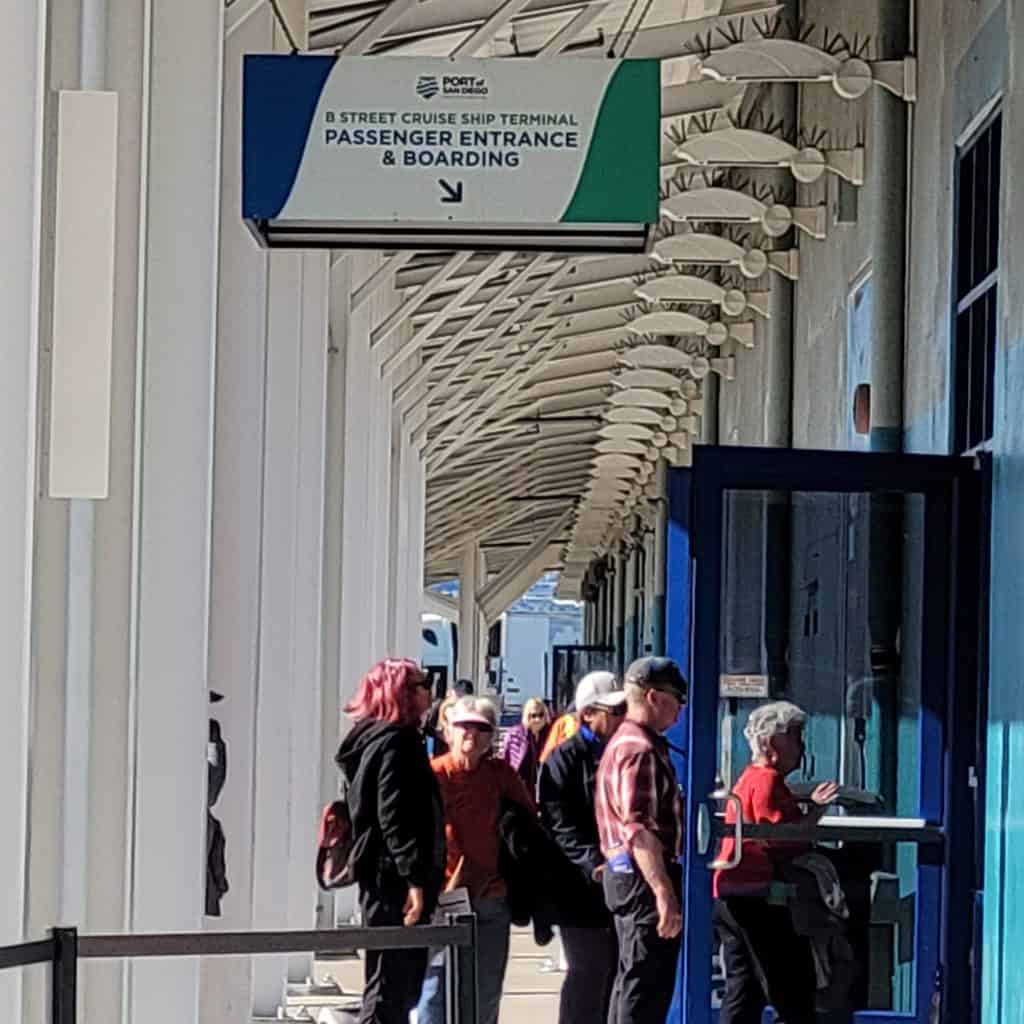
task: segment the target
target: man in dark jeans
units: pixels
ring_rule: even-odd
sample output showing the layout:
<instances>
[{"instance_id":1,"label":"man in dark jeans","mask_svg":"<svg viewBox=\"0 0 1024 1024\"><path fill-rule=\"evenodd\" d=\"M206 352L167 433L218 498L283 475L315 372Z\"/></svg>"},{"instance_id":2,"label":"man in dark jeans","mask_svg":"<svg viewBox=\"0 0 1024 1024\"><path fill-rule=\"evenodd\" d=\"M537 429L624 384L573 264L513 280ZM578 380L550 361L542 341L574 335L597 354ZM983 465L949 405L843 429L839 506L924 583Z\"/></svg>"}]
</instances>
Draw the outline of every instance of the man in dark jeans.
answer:
<instances>
[{"instance_id":1,"label":"man in dark jeans","mask_svg":"<svg viewBox=\"0 0 1024 1024\"><path fill-rule=\"evenodd\" d=\"M612 672L596 671L585 675L576 688L575 706L579 709L580 729L551 753L539 772L538 801L544 825L573 868L578 887L564 894L564 908L560 908L557 921L568 967L561 991L558 1024L577 1024L584 1021L602 1022L606 1019L617 962L617 942L610 913L605 906L601 881L605 867L595 820L594 807L597 770L604 749L622 721L625 710L625 694Z\"/></svg>"},{"instance_id":2,"label":"man in dark jeans","mask_svg":"<svg viewBox=\"0 0 1024 1024\"><path fill-rule=\"evenodd\" d=\"M627 716L604 752L598 771L595 809L601 848L607 863L603 878L605 899L614 921L620 949L608 1018L609 1024L663 1024L671 1003L681 939L681 873L677 862L682 846L682 802L663 733L674 723L687 699L687 683L674 660L650 656L634 662L626 672Z\"/></svg>"}]
</instances>

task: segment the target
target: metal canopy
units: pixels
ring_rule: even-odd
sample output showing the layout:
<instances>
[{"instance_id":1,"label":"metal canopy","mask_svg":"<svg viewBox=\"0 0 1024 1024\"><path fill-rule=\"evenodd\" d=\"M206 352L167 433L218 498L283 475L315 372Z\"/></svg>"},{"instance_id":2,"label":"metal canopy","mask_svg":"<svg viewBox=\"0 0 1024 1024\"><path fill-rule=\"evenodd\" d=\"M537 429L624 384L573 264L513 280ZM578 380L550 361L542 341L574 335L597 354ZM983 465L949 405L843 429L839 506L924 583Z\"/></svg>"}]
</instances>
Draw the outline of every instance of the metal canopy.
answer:
<instances>
[{"instance_id":1,"label":"metal canopy","mask_svg":"<svg viewBox=\"0 0 1024 1024\"><path fill-rule=\"evenodd\" d=\"M751 313L761 308L739 276L677 261L670 246L668 259L644 255L449 254L442 252L394 255L369 280L355 283L354 302L360 305L391 281L400 293L400 308L374 334L379 371L395 381L397 416L424 453L427 481L425 583L455 576L465 543L481 543L492 582L486 593L490 613L531 583L527 575L561 567L563 594L576 596L588 564L626 535L649 501L659 458L687 462L691 443L700 433L703 375L731 373L737 337L710 348L706 333L676 338L659 332L676 321L690 325L726 319L739 338L752 337ZM667 177L687 168L676 138L699 118L705 126L724 127L743 99L745 84L702 77L697 48L724 49L727 36L714 30L777 14L781 5L754 0L656 0L638 5L628 0L308 0L309 48L323 52L431 56L552 57L603 59L609 54L662 59L663 169ZM658 302L669 302L692 318L666 316ZM707 280L707 288L694 287L687 273ZM770 287L765 275L755 287L761 294ZM652 324L650 335L629 327ZM666 286L641 287L665 278ZM693 291L694 306L682 306Z\"/></svg>"}]
</instances>

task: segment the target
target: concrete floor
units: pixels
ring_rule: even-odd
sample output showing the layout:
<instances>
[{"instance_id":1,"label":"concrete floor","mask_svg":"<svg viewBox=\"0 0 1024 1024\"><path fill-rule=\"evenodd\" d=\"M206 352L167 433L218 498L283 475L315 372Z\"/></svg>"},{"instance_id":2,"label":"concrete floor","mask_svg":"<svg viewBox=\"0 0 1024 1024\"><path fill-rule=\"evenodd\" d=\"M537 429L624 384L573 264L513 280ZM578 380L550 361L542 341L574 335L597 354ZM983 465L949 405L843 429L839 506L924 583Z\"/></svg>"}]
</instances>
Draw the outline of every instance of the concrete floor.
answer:
<instances>
[{"instance_id":1,"label":"concrete floor","mask_svg":"<svg viewBox=\"0 0 1024 1024\"><path fill-rule=\"evenodd\" d=\"M554 1024L557 1020L558 996L563 976L557 969L560 957L558 939L542 949L534 943L531 930L514 929L499 1024ZM295 1019L316 1021L320 1024L347 1024L346 1018L329 1012L337 1008L357 1006L362 984L362 962L358 958L336 961L325 961L317 963L317 982L334 980L341 988L343 995L316 994L296 995L289 999L288 1014Z\"/></svg>"}]
</instances>

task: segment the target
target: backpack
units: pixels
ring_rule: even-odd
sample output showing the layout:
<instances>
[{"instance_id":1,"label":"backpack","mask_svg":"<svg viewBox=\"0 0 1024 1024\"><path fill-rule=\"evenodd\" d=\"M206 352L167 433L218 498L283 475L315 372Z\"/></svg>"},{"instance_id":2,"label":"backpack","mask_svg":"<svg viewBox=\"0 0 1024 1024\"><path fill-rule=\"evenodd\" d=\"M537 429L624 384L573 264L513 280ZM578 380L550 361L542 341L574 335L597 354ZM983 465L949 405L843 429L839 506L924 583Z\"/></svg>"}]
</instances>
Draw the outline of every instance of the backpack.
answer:
<instances>
[{"instance_id":1,"label":"backpack","mask_svg":"<svg viewBox=\"0 0 1024 1024\"><path fill-rule=\"evenodd\" d=\"M353 826L346 791L341 796L324 807L320 821L315 871L318 885L326 891L344 887L355 883L356 845Z\"/></svg>"}]
</instances>

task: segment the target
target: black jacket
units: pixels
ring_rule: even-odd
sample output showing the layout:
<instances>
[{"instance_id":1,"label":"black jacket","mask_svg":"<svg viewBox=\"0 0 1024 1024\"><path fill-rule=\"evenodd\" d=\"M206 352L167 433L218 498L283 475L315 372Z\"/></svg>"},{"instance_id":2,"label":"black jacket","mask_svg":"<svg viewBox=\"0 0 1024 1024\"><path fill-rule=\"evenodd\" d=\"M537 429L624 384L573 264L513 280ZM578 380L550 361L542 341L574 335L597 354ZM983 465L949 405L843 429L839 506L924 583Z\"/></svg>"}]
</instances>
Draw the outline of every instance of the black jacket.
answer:
<instances>
[{"instance_id":1,"label":"black jacket","mask_svg":"<svg viewBox=\"0 0 1024 1024\"><path fill-rule=\"evenodd\" d=\"M356 861L356 877L362 889L377 889L400 882L424 888L428 914L442 885L445 859L445 847L440 793L421 738L415 728L366 719L355 726L340 746L335 760L349 784L348 803L359 850Z\"/></svg>"},{"instance_id":2,"label":"black jacket","mask_svg":"<svg viewBox=\"0 0 1024 1024\"><path fill-rule=\"evenodd\" d=\"M532 921L535 939L539 945L545 945L552 939L552 925L562 922L566 906L575 903L576 878L574 870L541 826L532 812L514 800L504 800L499 821L499 872L507 885L507 897L512 923L523 927Z\"/></svg>"},{"instance_id":3,"label":"black jacket","mask_svg":"<svg viewBox=\"0 0 1024 1024\"><path fill-rule=\"evenodd\" d=\"M558 923L569 926L584 927L609 925L612 921L605 905L601 884L593 880L593 873L605 860L601 853L594 809L595 790L598 762L592 746L579 731L557 747L542 766L538 782L538 801L543 823L565 857L577 869L571 905L565 907Z\"/></svg>"}]
</instances>

